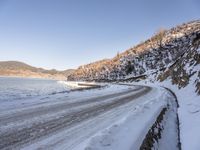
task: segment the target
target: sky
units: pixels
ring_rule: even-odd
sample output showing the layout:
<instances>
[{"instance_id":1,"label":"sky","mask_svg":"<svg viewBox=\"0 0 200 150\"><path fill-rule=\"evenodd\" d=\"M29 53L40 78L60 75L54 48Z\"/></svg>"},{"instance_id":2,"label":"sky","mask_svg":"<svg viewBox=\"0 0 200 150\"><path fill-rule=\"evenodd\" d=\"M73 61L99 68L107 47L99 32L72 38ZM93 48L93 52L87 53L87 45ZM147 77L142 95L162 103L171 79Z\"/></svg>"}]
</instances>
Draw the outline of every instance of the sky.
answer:
<instances>
[{"instance_id":1,"label":"sky","mask_svg":"<svg viewBox=\"0 0 200 150\"><path fill-rule=\"evenodd\" d=\"M163 28L168 29L182 23L198 19L200 19L200 0L113 0L0 0L0 61L15 60L24 62L37 67L42 67L46 69L54 69L62 70L76 68L81 65L93 62L101 59L114 57L118 52L122 52L131 47L151 37L158 29Z\"/></svg>"}]
</instances>

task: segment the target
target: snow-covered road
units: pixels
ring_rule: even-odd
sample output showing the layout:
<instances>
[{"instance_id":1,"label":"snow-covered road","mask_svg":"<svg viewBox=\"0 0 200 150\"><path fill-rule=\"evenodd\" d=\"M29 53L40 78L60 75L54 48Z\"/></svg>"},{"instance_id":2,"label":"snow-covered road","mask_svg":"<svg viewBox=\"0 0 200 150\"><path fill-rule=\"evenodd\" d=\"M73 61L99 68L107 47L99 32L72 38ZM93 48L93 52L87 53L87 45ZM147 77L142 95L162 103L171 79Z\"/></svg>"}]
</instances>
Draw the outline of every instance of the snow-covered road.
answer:
<instances>
[{"instance_id":1,"label":"snow-covered road","mask_svg":"<svg viewBox=\"0 0 200 150\"><path fill-rule=\"evenodd\" d=\"M134 136L141 142L136 142L135 146L139 146L148 130L155 120L160 111L166 104L164 100L160 100L162 93L159 89L142 86L112 85L106 88L84 91L77 91L65 94L59 94L44 98L44 97L39 98L27 101L28 100L23 100L16 102L6 102L0 106L0 149L65 149L69 150L74 149L84 149L90 145L89 149L96 149L100 148L97 142L102 140L94 140L102 137L97 135L103 133L99 132L107 129L118 122L126 122L127 117L140 115L140 119L139 123L133 121L131 125L137 124L135 128L137 131L132 132L139 134ZM101 143L102 146L107 146L111 145L111 139L107 137ZM125 144L125 149L129 148L130 144ZM134 143L134 138L132 138L133 141L127 140L125 141ZM122 132L121 127L117 131ZM141 137L141 132L145 133ZM144 114L152 113L148 115L141 115ZM146 128L146 130L142 131L140 130ZM120 145L124 147L124 144Z\"/></svg>"}]
</instances>

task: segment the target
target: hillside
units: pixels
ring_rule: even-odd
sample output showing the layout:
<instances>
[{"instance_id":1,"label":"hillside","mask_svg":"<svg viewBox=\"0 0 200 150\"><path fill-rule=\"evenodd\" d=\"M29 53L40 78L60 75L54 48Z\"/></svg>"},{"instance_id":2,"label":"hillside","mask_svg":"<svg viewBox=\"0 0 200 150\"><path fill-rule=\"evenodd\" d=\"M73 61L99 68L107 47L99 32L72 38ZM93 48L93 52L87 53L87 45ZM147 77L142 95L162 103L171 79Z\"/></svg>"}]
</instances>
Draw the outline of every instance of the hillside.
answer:
<instances>
[{"instance_id":1,"label":"hillside","mask_svg":"<svg viewBox=\"0 0 200 150\"><path fill-rule=\"evenodd\" d=\"M187 79L183 80L183 78L187 78L190 77L196 73L191 70L187 72L184 68L186 62L191 63L194 67L200 63L200 58L199 54L197 50L200 44L200 20L185 23L169 30L162 30L152 37L144 42L134 47L129 49L113 58L114 59L100 61L96 62L80 67L71 74L68 78L70 80L86 80L107 81L111 81L132 80L137 79L141 77L144 78L150 74L156 74L155 78L161 80L169 76L173 77L172 78L172 82L178 85L184 87L187 83ZM199 91L199 77L196 85ZM171 71L178 67L179 69L176 71ZM195 58L192 60L190 59ZM177 76L174 75L177 74Z\"/></svg>"},{"instance_id":2,"label":"hillside","mask_svg":"<svg viewBox=\"0 0 200 150\"><path fill-rule=\"evenodd\" d=\"M41 68L37 68L26 64L22 62L14 61L0 61L0 76L10 76L23 77L40 78L54 79L65 80L69 74L73 71L72 69L63 71L58 71L53 69L51 70L46 70Z\"/></svg>"}]
</instances>

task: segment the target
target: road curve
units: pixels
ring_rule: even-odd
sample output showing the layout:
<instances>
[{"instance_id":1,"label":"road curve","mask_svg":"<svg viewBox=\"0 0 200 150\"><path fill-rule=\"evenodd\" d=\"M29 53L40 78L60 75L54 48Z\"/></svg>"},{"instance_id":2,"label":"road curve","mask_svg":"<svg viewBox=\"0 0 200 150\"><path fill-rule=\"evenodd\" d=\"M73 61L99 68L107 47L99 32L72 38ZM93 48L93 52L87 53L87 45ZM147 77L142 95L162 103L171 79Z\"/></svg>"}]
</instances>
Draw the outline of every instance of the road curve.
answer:
<instances>
[{"instance_id":1,"label":"road curve","mask_svg":"<svg viewBox=\"0 0 200 150\"><path fill-rule=\"evenodd\" d=\"M151 87L145 87L139 86L138 88L128 89L122 92L109 94L104 95L85 99L83 98L78 101L70 103L60 103L53 105L34 108L24 111L19 111L12 114L6 115L0 115L0 149L6 150L11 149L19 149L25 146L55 134L71 128L84 122L92 118L95 118L102 114L121 106L126 104L142 96L151 91ZM45 149L48 147L44 147L40 149Z\"/></svg>"}]
</instances>

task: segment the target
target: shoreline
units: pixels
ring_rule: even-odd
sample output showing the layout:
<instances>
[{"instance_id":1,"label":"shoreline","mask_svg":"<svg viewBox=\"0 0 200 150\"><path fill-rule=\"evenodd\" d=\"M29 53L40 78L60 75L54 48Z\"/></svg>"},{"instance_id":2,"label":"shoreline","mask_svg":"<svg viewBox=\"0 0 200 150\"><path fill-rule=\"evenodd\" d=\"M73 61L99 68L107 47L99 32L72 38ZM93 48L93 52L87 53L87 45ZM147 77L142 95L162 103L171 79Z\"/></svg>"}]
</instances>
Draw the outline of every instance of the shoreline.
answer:
<instances>
[{"instance_id":1,"label":"shoreline","mask_svg":"<svg viewBox=\"0 0 200 150\"><path fill-rule=\"evenodd\" d=\"M10 79L8 78L13 79L26 79L30 80L28 79L33 80L47 80L56 81L60 84L62 84L70 89L70 91L88 90L91 89L103 88L103 87L107 86L107 84L103 84L94 82L90 82L76 81L70 81L55 79L49 78L45 78L29 77L13 76L4 76L0 75L0 80L1 78Z\"/></svg>"},{"instance_id":2,"label":"shoreline","mask_svg":"<svg viewBox=\"0 0 200 150\"><path fill-rule=\"evenodd\" d=\"M105 87L106 85L107 84L102 84L94 82L88 82L74 81L59 81L59 83L63 84L73 89L91 89Z\"/></svg>"},{"instance_id":3,"label":"shoreline","mask_svg":"<svg viewBox=\"0 0 200 150\"><path fill-rule=\"evenodd\" d=\"M0 78L16 78L29 79L35 79L48 80L62 81L66 81L63 79L64 80L60 79L51 78L39 77L33 77L29 76L31 77L19 76L11 76L13 75L9 76L0 75Z\"/></svg>"}]
</instances>

